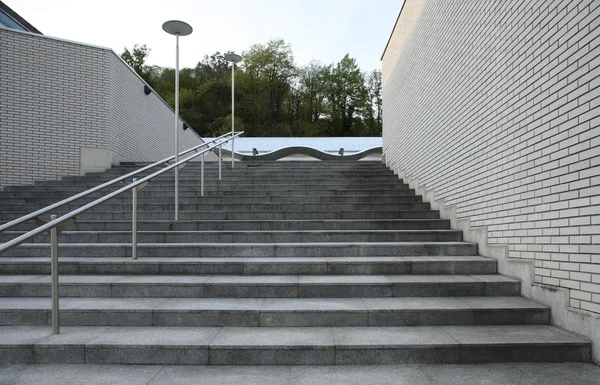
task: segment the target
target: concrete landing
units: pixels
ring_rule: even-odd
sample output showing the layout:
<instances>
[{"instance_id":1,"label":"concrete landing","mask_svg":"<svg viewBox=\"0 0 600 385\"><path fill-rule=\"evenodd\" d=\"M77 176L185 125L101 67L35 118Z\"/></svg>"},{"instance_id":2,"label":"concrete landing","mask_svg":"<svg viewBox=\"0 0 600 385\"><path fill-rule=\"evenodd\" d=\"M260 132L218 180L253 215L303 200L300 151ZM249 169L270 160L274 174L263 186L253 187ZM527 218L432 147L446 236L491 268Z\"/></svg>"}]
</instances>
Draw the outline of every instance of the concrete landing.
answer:
<instances>
[{"instance_id":1,"label":"concrete landing","mask_svg":"<svg viewBox=\"0 0 600 385\"><path fill-rule=\"evenodd\" d=\"M266 385L270 384L283 385L364 385L368 384L411 385L460 385L464 384L527 385L535 384L554 385L576 384L581 385L600 385L600 367L590 364L574 363L542 364L532 363L511 364L455 365L348 366L344 367L326 366L271 366L251 367L229 366L220 367L198 366L142 366L118 365L0 365L0 384L43 384L48 385L81 384L94 385L98 384L129 385L199 384L212 385L223 384Z\"/></svg>"}]
</instances>

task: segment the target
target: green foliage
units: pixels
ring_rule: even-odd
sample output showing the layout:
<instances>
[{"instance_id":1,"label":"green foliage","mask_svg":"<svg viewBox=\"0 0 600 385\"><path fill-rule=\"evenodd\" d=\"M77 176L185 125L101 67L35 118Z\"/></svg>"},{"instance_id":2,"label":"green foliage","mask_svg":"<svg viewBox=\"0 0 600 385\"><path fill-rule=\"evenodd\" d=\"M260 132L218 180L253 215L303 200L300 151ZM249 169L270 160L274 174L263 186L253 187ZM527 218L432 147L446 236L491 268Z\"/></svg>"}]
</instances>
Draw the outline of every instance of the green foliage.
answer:
<instances>
[{"instance_id":1,"label":"green foliage","mask_svg":"<svg viewBox=\"0 0 600 385\"><path fill-rule=\"evenodd\" d=\"M235 131L244 131L248 137L275 136L377 136L381 134L382 119L381 104L381 72L377 70L367 73L362 73L355 60L347 54L338 63L327 65L314 61L302 67L295 65L292 47L282 39L273 39L264 44L255 44L243 53L243 62L236 66L235 77ZM231 64L224 59L226 54L218 53L204 57L195 67L180 69L180 115L200 136L217 136L231 131ZM167 103L174 107L174 69L146 66L145 61L150 50L144 45L136 45L131 52L126 48L121 57L146 80Z\"/></svg>"},{"instance_id":2,"label":"green foliage","mask_svg":"<svg viewBox=\"0 0 600 385\"><path fill-rule=\"evenodd\" d=\"M120 57L129 65L134 69L136 73L142 77L148 84L152 85L153 75L154 68L146 65L146 60L149 55L151 50L145 45L141 45L135 44L131 52L126 46Z\"/></svg>"}]
</instances>

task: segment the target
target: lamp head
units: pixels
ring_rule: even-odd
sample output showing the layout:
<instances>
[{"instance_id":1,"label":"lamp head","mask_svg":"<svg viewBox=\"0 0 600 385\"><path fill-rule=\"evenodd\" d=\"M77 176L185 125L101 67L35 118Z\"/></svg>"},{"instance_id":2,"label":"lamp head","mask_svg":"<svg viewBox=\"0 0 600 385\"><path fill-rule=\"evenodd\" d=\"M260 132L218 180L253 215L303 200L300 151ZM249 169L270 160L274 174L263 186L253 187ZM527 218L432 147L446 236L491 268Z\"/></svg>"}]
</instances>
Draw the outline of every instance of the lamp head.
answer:
<instances>
[{"instance_id":1,"label":"lamp head","mask_svg":"<svg viewBox=\"0 0 600 385\"><path fill-rule=\"evenodd\" d=\"M171 20L163 23L162 27L164 31L172 35L185 36L190 35L193 31L192 27L188 24L182 21L176 20Z\"/></svg>"},{"instance_id":2,"label":"lamp head","mask_svg":"<svg viewBox=\"0 0 600 385\"><path fill-rule=\"evenodd\" d=\"M233 63L239 63L242 59L242 57L241 56L234 53L229 54L225 55L225 60L226 60Z\"/></svg>"}]
</instances>

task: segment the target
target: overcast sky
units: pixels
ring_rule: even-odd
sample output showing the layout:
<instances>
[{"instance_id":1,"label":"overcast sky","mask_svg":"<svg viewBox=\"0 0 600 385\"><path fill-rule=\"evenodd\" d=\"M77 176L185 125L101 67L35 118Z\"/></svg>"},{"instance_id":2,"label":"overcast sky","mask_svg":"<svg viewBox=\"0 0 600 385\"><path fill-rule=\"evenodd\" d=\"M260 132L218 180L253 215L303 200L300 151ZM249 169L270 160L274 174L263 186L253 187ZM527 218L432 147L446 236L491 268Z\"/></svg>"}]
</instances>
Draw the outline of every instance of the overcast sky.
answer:
<instances>
[{"instance_id":1,"label":"overcast sky","mask_svg":"<svg viewBox=\"0 0 600 385\"><path fill-rule=\"evenodd\" d=\"M281 37L291 44L298 65L303 65L314 59L326 63L337 62L347 53L356 58L360 67L365 71L381 68L380 59L404 0L174 0L159 1L153 0L107 0L101 1L79 0L2 0L10 7L46 35L111 48L120 55L125 46L131 47L135 44L145 44L151 49L148 64L174 67L174 52L175 38L163 32L161 26L164 21L174 19L186 21L195 31L189 36L180 38L180 62L182 67L192 67L207 54L230 50L241 52L254 43L265 43L271 38Z\"/></svg>"}]
</instances>

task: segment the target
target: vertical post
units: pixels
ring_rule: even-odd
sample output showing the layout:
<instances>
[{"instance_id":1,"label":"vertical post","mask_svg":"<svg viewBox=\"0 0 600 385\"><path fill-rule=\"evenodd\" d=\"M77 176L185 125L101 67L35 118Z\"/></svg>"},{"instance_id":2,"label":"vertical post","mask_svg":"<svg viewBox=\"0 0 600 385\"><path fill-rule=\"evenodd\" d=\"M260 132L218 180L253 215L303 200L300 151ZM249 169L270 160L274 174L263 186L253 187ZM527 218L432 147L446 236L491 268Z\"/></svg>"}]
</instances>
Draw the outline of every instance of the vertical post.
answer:
<instances>
[{"instance_id":1,"label":"vertical post","mask_svg":"<svg viewBox=\"0 0 600 385\"><path fill-rule=\"evenodd\" d=\"M221 179L221 174L222 176L221 167L222 153L221 148L222 150L222 144L220 144L219 147L219 155L218 153L219 161L218 176L219 182Z\"/></svg>"},{"instance_id":2,"label":"vertical post","mask_svg":"<svg viewBox=\"0 0 600 385\"><path fill-rule=\"evenodd\" d=\"M58 231L56 226L51 229L51 285L52 307L52 322L53 334L60 334L59 315L59 292L58 259ZM50 220L53 221L58 217L55 215L51 215Z\"/></svg>"},{"instance_id":3,"label":"vertical post","mask_svg":"<svg viewBox=\"0 0 600 385\"><path fill-rule=\"evenodd\" d=\"M137 187L132 188L132 259L135 260L137 259ZM133 183L137 182L137 178L133 178Z\"/></svg>"},{"instance_id":4,"label":"vertical post","mask_svg":"<svg viewBox=\"0 0 600 385\"><path fill-rule=\"evenodd\" d=\"M232 62L232 134L232 147L231 154L232 160L231 158L232 170L234 167L235 163L235 159L234 154L235 150L234 143L235 145L235 140L233 137L235 133L235 62Z\"/></svg>"},{"instance_id":5,"label":"vertical post","mask_svg":"<svg viewBox=\"0 0 600 385\"><path fill-rule=\"evenodd\" d=\"M175 162L178 163L179 161L179 132L178 128L179 118L179 35L177 32L176 37L176 59L175 82ZM178 194L179 192L179 169L177 166L175 169L175 200L174 198L175 209L174 220L178 222L179 216Z\"/></svg>"},{"instance_id":6,"label":"vertical post","mask_svg":"<svg viewBox=\"0 0 600 385\"><path fill-rule=\"evenodd\" d=\"M203 198L204 194L204 157L205 157L203 153L201 156L201 195Z\"/></svg>"}]
</instances>

